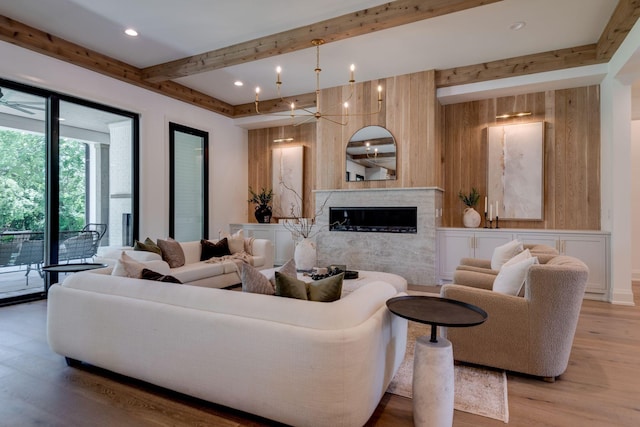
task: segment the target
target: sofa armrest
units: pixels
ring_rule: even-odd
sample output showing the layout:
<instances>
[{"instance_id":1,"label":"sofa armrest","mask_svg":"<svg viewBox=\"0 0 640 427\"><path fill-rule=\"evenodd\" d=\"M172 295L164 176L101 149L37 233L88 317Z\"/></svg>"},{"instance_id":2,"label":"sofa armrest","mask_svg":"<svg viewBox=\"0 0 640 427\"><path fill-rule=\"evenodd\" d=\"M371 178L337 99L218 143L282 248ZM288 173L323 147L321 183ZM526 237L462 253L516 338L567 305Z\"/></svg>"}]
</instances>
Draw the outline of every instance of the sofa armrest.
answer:
<instances>
[{"instance_id":1,"label":"sofa armrest","mask_svg":"<svg viewBox=\"0 0 640 427\"><path fill-rule=\"evenodd\" d=\"M491 270L491 260L472 258L462 258L460 261L460 265L462 265L482 268L486 269Z\"/></svg>"},{"instance_id":2,"label":"sofa armrest","mask_svg":"<svg viewBox=\"0 0 640 427\"><path fill-rule=\"evenodd\" d=\"M459 268L454 272L453 283L470 287L488 290L492 290L494 281L497 275L496 274L479 271L472 269L463 269Z\"/></svg>"},{"instance_id":3,"label":"sofa armrest","mask_svg":"<svg viewBox=\"0 0 640 427\"><path fill-rule=\"evenodd\" d=\"M264 257L264 264L259 269L264 269L273 268L274 264L274 251L273 244L270 240L264 239L254 239L252 245L252 252L253 256L260 256Z\"/></svg>"}]
</instances>

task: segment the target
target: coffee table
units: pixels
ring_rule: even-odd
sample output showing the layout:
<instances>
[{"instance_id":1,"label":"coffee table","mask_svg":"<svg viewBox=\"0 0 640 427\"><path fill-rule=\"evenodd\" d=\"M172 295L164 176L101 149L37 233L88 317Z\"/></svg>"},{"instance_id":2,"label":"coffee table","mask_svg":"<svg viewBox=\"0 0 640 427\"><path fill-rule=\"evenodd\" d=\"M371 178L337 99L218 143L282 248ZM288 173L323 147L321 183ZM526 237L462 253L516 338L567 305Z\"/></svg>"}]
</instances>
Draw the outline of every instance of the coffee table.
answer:
<instances>
[{"instance_id":1,"label":"coffee table","mask_svg":"<svg viewBox=\"0 0 640 427\"><path fill-rule=\"evenodd\" d=\"M417 322L431 325L431 332L430 337L420 337L416 340L414 356L413 385L413 395L412 399L414 416L414 426L451 426L453 421L454 389L454 375L452 346L450 341L443 337L437 338L437 326L456 327L466 327L473 326L483 323L487 317L487 313L479 307L459 301L439 297L421 296L402 296L389 299L386 304L389 310L398 316Z\"/></svg>"}]
</instances>

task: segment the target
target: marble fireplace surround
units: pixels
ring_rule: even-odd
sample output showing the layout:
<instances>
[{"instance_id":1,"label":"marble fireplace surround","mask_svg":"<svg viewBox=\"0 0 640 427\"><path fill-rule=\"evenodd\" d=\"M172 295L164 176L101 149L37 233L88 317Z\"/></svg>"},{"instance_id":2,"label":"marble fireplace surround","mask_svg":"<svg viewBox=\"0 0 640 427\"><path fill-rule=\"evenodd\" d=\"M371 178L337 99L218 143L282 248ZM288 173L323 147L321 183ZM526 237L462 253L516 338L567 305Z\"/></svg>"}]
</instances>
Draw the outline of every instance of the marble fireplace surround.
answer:
<instances>
[{"instance_id":1,"label":"marble fireplace surround","mask_svg":"<svg viewBox=\"0 0 640 427\"><path fill-rule=\"evenodd\" d=\"M435 187L422 187L418 188L343 190L315 190L315 206L319 207L328 199L323 212L317 216L316 223L322 228L316 237L317 249L317 264L321 266L333 264L346 264L349 270L368 270L388 272L400 275L413 285L427 285L436 283L436 228L440 226L443 190ZM389 233L334 231L328 229L330 207L397 207L417 207L417 233Z\"/></svg>"}]
</instances>

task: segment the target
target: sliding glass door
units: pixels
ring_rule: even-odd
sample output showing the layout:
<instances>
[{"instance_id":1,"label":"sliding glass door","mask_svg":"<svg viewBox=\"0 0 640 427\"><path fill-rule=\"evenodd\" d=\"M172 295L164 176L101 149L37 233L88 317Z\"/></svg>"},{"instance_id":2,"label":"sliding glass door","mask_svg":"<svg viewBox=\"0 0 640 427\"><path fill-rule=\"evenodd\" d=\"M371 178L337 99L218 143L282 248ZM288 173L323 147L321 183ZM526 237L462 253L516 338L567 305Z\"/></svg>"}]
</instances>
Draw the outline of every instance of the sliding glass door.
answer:
<instances>
[{"instance_id":1,"label":"sliding glass door","mask_svg":"<svg viewBox=\"0 0 640 427\"><path fill-rule=\"evenodd\" d=\"M0 173L0 219L2 250L0 254L0 304L20 298L31 298L44 295L48 285L64 278L42 272L42 267L49 264L90 262L104 247L131 245L136 234L137 189L137 144L138 122L137 115L101 105L0 80L3 96L0 100Z\"/></svg>"}]
</instances>

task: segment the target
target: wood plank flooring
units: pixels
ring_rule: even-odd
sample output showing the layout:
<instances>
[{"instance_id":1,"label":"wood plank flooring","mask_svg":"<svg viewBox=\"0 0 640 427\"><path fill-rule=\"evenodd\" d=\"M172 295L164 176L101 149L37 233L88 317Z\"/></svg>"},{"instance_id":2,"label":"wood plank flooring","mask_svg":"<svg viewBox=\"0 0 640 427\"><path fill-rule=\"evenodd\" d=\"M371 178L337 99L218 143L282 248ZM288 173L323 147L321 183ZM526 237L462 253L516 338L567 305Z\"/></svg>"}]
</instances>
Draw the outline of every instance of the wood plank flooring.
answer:
<instances>
[{"instance_id":1,"label":"wood plank flooring","mask_svg":"<svg viewBox=\"0 0 640 427\"><path fill-rule=\"evenodd\" d=\"M192 398L85 365L79 368L68 368L62 357L50 352L46 342L46 301L0 307L0 426L267 426L275 424L264 419ZM561 379L552 384L521 375L508 374L510 426L640 426L640 305L640 282L633 286L637 307L625 307L592 301L584 302L568 370ZM367 426L413 426L411 399L386 394ZM501 426L503 422L456 411L453 426Z\"/></svg>"}]
</instances>

